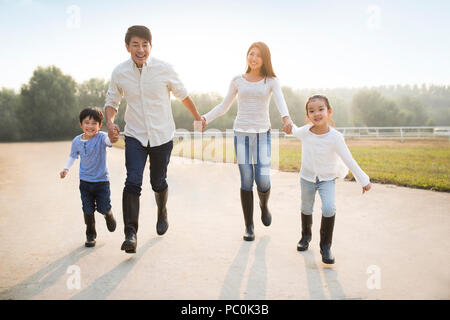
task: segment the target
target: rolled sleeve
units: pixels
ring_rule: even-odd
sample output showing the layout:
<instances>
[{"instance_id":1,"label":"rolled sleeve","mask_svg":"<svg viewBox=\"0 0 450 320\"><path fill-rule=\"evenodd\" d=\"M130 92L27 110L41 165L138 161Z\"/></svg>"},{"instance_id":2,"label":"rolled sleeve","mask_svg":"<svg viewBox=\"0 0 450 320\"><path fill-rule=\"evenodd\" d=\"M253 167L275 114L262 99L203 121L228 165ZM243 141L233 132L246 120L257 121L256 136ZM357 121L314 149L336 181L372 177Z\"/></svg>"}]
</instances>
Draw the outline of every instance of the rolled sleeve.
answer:
<instances>
[{"instance_id":1,"label":"rolled sleeve","mask_svg":"<svg viewBox=\"0 0 450 320\"><path fill-rule=\"evenodd\" d=\"M175 71L172 66L168 66L168 85L169 89L177 99L182 101L183 100L187 97L188 97L188 92L178 75Z\"/></svg>"},{"instance_id":2,"label":"rolled sleeve","mask_svg":"<svg viewBox=\"0 0 450 320\"><path fill-rule=\"evenodd\" d=\"M123 96L123 91L118 84L118 81L116 72L113 72L111 78L105 101L104 110L108 106L112 107L117 111L118 111L119 105L121 100Z\"/></svg>"}]
</instances>

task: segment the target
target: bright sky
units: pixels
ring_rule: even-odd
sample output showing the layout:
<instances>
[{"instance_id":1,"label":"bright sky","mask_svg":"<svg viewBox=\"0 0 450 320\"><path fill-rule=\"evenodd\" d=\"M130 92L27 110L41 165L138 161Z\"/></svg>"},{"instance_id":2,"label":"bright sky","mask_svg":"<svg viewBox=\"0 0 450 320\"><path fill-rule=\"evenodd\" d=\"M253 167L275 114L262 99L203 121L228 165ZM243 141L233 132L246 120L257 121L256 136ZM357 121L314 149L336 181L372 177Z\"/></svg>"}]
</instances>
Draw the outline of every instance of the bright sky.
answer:
<instances>
[{"instance_id":1,"label":"bright sky","mask_svg":"<svg viewBox=\"0 0 450 320\"><path fill-rule=\"evenodd\" d=\"M139 24L148 26L153 36L153 47L151 55L172 63L190 92L217 92L224 95L233 76L244 72L246 51L252 42L264 41L271 50L274 69L282 85L300 88L360 87L386 84L450 84L450 1L426 0L351 0L347 1L297 0L237 0L215 1L211 0L99 1L0 0L0 87L18 89L28 81L37 66L56 65L80 83L94 77L108 79L114 67L130 57L124 46L124 35L129 26Z\"/></svg>"}]
</instances>

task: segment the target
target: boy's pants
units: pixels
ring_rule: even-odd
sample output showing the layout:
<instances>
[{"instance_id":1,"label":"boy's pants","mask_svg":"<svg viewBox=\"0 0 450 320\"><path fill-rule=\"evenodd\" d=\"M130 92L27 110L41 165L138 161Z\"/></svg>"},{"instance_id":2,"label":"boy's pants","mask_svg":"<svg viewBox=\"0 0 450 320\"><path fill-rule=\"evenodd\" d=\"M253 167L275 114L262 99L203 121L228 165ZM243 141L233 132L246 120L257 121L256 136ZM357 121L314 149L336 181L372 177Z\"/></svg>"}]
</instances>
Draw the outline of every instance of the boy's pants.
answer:
<instances>
[{"instance_id":1,"label":"boy's pants","mask_svg":"<svg viewBox=\"0 0 450 320\"><path fill-rule=\"evenodd\" d=\"M317 177L315 183L306 180L302 178L300 179L301 189L301 212L306 215L310 215L313 213L313 209L315 198L316 191L318 191L322 201L322 215L325 217L330 217L334 216L336 211L335 204L335 179L327 181L320 181Z\"/></svg>"},{"instance_id":2,"label":"boy's pants","mask_svg":"<svg viewBox=\"0 0 450 320\"><path fill-rule=\"evenodd\" d=\"M111 210L110 193L110 185L109 181L97 182L89 182L81 180L79 187L81 196L83 213L86 214L94 214L95 210L103 214L107 214Z\"/></svg>"},{"instance_id":3,"label":"boy's pants","mask_svg":"<svg viewBox=\"0 0 450 320\"><path fill-rule=\"evenodd\" d=\"M170 161L170 157L173 146L173 141L170 141L162 145L154 147L146 146L148 147L143 147L137 139L125 135L125 162L127 173L127 177L125 183L124 192L130 193L140 196L141 194L143 177L143 173L148 157L150 157L150 182L154 192L163 192L168 186L166 179L167 177L167 167Z\"/></svg>"}]
</instances>

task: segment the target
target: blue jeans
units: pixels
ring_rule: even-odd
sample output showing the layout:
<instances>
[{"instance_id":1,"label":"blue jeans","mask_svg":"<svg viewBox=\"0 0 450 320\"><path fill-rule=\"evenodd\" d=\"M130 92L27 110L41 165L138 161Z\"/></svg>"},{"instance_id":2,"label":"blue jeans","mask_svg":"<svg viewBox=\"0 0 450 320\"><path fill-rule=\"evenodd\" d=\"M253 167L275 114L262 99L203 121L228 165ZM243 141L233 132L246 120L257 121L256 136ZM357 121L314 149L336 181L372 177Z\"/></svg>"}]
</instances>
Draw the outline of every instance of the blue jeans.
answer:
<instances>
[{"instance_id":1,"label":"blue jeans","mask_svg":"<svg viewBox=\"0 0 450 320\"><path fill-rule=\"evenodd\" d=\"M89 182L81 180L79 187L81 196L82 204L82 209L84 214L94 214L95 210L96 210L102 214L106 214L110 211L111 207L110 198L110 185L109 181L99 182Z\"/></svg>"},{"instance_id":2,"label":"blue jeans","mask_svg":"<svg viewBox=\"0 0 450 320\"><path fill-rule=\"evenodd\" d=\"M325 217L330 217L334 216L336 211L335 204L335 179L327 181L320 181L317 177L315 183L306 180L302 178L300 179L301 189L301 209L302 213L306 215L310 215L313 213L313 209L315 198L316 191L318 191L322 201L322 215Z\"/></svg>"},{"instance_id":3,"label":"blue jeans","mask_svg":"<svg viewBox=\"0 0 450 320\"><path fill-rule=\"evenodd\" d=\"M149 146L145 147L136 139L131 137L125 136L125 162L127 173L127 177L125 183L124 192L130 193L140 196L141 194L143 177L143 173L148 157L150 157L150 181L153 191L158 192L164 191L168 186L166 179L167 177L167 167L170 161L170 157L173 146L173 141L170 141L162 145L154 147Z\"/></svg>"},{"instance_id":4,"label":"blue jeans","mask_svg":"<svg viewBox=\"0 0 450 320\"><path fill-rule=\"evenodd\" d=\"M240 173L241 181L241 189L247 191L252 191L253 187L253 181L255 181L259 192L267 192L270 188L271 143L271 137L270 130L264 133L253 133L235 132L234 139L234 143L237 161Z\"/></svg>"}]
</instances>

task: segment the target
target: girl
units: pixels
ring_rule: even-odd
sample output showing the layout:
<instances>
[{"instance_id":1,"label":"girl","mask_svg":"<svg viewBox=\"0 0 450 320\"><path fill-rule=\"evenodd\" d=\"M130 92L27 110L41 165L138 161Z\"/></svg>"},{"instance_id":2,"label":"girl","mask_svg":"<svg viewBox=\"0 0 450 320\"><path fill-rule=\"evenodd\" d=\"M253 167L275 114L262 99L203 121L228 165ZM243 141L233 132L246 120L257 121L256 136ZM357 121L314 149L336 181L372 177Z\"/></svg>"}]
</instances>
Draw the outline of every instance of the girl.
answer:
<instances>
[{"instance_id":1,"label":"girl","mask_svg":"<svg viewBox=\"0 0 450 320\"><path fill-rule=\"evenodd\" d=\"M270 171L271 141L269 111L269 104L272 93L284 124L283 130L292 131L292 122L278 81L272 67L270 51L266 44L262 42L256 42L251 45L247 52L247 69L245 74L234 77L230 84L228 93L222 102L202 117L203 125L206 125L229 110L236 95L238 96L238 109L236 118L234 122L234 144L241 180L240 194L246 230L243 239L249 241L254 241L253 208L253 181L256 182L260 202L262 223L266 226L271 225L271 215L267 205L270 193Z\"/></svg>"},{"instance_id":2,"label":"girl","mask_svg":"<svg viewBox=\"0 0 450 320\"><path fill-rule=\"evenodd\" d=\"M306 101L306 117L311 123L299 128L294 125L292 133L302 141L302 162L300 174L301 188L301 207L302 237L297 246L298 252L307 250L312 236L311 232L313 208L316 190L318 191L322 201L322 216L320 232L320 252L322 256L322 261L327 264L333 264L335 260L331 252L331 247L335 216L335 179L339 177L344 178L350 169L355 177L356 181L361 185L363 194L371 189L371 184L369 178L361 169L353 158L341 133L331 127L334 123L331 118L333 111L327 98L322 95L314 95ZM291 132L283 130L287 133Z\"/></svg>"}]
</instances>

